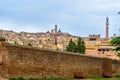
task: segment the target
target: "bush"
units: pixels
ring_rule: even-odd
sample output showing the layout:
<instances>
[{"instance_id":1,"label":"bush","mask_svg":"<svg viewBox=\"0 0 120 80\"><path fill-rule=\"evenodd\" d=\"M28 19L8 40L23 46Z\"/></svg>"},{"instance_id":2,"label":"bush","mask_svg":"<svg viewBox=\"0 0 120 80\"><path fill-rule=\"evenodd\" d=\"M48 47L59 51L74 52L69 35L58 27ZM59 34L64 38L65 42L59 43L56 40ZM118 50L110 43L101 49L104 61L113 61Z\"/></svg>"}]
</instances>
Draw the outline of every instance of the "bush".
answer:
<instances>
[{"instance_id":1,"label":"bush","mask_svg":"<svg viewBox=\"0 0 120 80\"><path fill-rule=\"evenodd\" d=\"M8 80L18 80L15 78L11 78Z\"/></svg>"},{"instance_id":2,"label":"bush","mask_svg":"<svg viewBox=\"0 0 120 80\"><path fill-rule=\"evenodd\" d=\"M22 77L18 77L20 78L11 78L8 80L66 80L68 79L58 78L44 78L46 77L42 78L33 78L25 79Z\"/></svg>"},{"instance_id":3,"label":"bush","mask_svg":"<svg viewBox=\"0 0 120 80\"><path fill-rule=\"evenodd\" d=\"M116 75L115 78L120 78L120 75Z\"/></svg>"},{"instance_id":4,"label":"bush","mask_svg":"<svg viewBox=\"0 0 120 80\"><path fill-rule=\"evenodd\" d=\"M30 43L28 43L28 46L32 46L32 44Z\"/></svg>"},{"instance_id":5,"label":"bush","mask_svg":"<svg viewBox=\"0 0 120 80\"><path fill-rule=\"evenodd\" d=\"M116 47L112 50L115 51L119 54L118 55L116 55L120 57L120 37L115 37L117 38L113 38L110 43L113 47L114 46Z\"/></svg>"},{"instance_id":6,"label":"bush","mask_svg":"<svg viewBox=\"0 0 120 80\"><path fill-rule=\"evenodd\" d=\"M8 80L26 80L22 77L18 77L20 78L11 78Z\"/></svg>"},{"instance_id":7,"label":"bush","mask_svg":"<svg viewBox=\"0 0 120 80\"><path fill-rule=\"evenodd\" d=\"M26 80L22 77L18 77L20 78L17 78L17 80Z\"/></svg>"}]
</instances>

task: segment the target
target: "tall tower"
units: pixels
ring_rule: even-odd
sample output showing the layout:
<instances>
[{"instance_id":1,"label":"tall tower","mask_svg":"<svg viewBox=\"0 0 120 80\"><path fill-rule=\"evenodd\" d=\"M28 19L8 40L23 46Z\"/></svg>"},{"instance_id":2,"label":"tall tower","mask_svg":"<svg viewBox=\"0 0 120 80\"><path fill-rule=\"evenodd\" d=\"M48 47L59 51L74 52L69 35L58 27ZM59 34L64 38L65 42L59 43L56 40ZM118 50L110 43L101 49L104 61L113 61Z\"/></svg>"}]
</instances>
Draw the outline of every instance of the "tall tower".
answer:
<instances>
[{"instance_id":1,"label":"tall tower","mask_svg":"<svg viewBox=\"0 0 120 80\"><path fill-rule=\"evenodd\" d=\"M57 33L57 25L55 25L55 33Z\"/></svg>"},{"instance_id":2,"label":"tall tower","mask_svg":"<svg viewBox=\"0 0 120 80\"><path fill-rule=\"evenodd\" d=\"M106 17L106 39L110 38L109 37L109 19L110 18Z\"/></svg>"}]
</instances>

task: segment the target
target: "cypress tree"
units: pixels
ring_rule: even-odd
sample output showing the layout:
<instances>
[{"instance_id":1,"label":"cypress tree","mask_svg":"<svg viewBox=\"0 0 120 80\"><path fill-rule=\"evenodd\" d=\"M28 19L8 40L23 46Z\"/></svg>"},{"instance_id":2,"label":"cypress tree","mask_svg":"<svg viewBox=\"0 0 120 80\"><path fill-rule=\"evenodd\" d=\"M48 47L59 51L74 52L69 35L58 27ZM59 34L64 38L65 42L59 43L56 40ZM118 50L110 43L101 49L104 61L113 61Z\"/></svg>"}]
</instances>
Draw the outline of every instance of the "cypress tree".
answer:
<instances>
[{"instance_id":1,"label":"cypress tree","mask_svg":"<svg viewBox=\"0 0 120 80\"><path fill-rule=\"evenodd\" d=\"M71 39L67 47L66 46L66 51L73 52L75 52L76 44L71 40L73 39Z\"/></svg>"},{"instance_id":2,"label":"cypress tree","mask_svg":"<svg viewBox=\"0 0 120 80\"><path fill-rule=\"evenodd\" d=\"M66 46L66 51L73 52L80 53L84 54L85 52L85 44L81 37L80 38L79 36L78 41L76 45L72 40L72 38L70 41L67 47Z\"/></svg>"},{"instance_id":3,"label":"cypress tree","mask_svg":"<svg viewBox=\"0 0 120 80\"><path fill-rule=\"evenodd\" d=\"M77 45L76 48L77 46L76 51L77 53L81 53L84 54L85 52L85 47L84 42L80 36L78 39Z\"/></svg>"}]
</instances>

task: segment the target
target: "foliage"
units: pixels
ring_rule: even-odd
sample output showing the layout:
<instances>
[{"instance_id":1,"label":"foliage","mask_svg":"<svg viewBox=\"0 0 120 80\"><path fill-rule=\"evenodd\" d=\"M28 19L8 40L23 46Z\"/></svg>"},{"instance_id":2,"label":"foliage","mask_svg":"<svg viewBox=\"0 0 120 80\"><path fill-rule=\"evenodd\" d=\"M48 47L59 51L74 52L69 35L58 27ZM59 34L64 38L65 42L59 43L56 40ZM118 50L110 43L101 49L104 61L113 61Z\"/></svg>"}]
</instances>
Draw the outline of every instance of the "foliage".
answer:
<instances>
[{"instance_id":1,"label":"foliage","mask_svg":"<svg viewBox=\"0 0 120 80\"><path fill-rule=\"evenodd\" d=\"M66 46L66 51L79 53L83 53L84 55L85 51L85 46L84 42L80 36L78 39L78 41L76 45L72 40L72 38L70 41L67 47Z\"/></svg>"},{"instance_id":2,"label":"foliage","mask_svg":"<svg viewBox=\"0 0 120 80\"><path fill-rule=\"evenodd\" d=\"M117 54L120 58L120 37L115 37L117 38L113 38L110 43L112 45L116 47L116 48L112 50L115 51L119 54Z\"/></svg>"},{"instance_id":3,"label":"foliage","mask_svg":"<svg viewBox=\"0 0 120 80\"><path fill-rule=\"evenodd\" d=\"M8 80L66 80L68 79L58 78L32 78L26 79L22 77L18 77L20 78L11 78Z\"/></svg>"},{"instance_id":4,"label":"foliage","mask_svg":"<svg viewBox=\"0 0 120 80\"><path fill-rule=\"evenodd\" d=\"M20 77L16 80L24 80L24 78L22 77Z\"/></svg>"},{"instance_id":5,"label":"foliage","mask_svg":"<svg viewBox=\"0 0 120 80\"><path fill-rule=\"evenodd\" d=\"M73 39L71 39L67 47L66 46L66 51L73 52L75 52L76 48L76 44L71 40Z\"/></svg>"},{"instance_id":6,"label":"foliage","mask_svg":"<svg viewBox=\"0 0 120 80\"><path fill-rule=\"evenodd\" d=\"M18 80L15 78L11 78L8 80Z\"/></svg>"},{"instance_id":7,"label":"foliage","mask_svg":"<svg viewBox=\"0 0 120 80\"><path fill-rule=\"evenodd\" d=\"M115 46L119 46L120 48L120 37L115 37L117 38L113 38L110 43L111 45Z\"/></svg>"},{"instance_id":8,"label":"foliage","mask_svg":"<svg viewBox=\"0 0 120 80\"><path fill-rule=\"evenodd\" d=\"M32 46L32 44L30 43L28 43L28 46Z\"/></svg>"},{"instance_id":9,"label":"foliage","mask_svg":"<svg viewBox=\"0 0 120 80\"><path fill-rule=\"evenodd\" d=\"M113 76L116 78L120 78L120 75L115 75L117 76Z\"/></svg>"},{"instance_id":10,"label":"foliage","mask_svg":"<svg viewBox=\"0 0 120 80\"><path fill-rule=\"evenodd\" d=\"M5 41L5 38L4 37L0 37L0 41Z\"/></svg>"},{"instance_id":11,"label":"foliage","mask_svg":"<svg viewBox=\"0 0 120 80\"><path fill-rule=\"evenodd\" d=\"M11 78L8 80L26 80L22 77L17 77L19 78Z\"/></svg>"},{"instance_id":12,"label":"foliage","mask_svg":"<svg viewBox=\"0 0 120 80\"><path fill-rule=\"evenodd\" d=\"M91 80L120 80L120 75L115 75L117 76L114 76L110 78L106 78L102 77L98 78L91 78Z\"/></svg>"},{"instance_id":13,"label":"foliage","mask_svg":"<svg viewBox=\"0 0 120 80\"><path fill-rule=\"evenodd\" d=\"M94 78L91 80L111 80L113 79L107 78Z\"/></svg>"},{"instance_id":14,"label":"foliage","mask_svg":"<svg viewBox=\"0 0 120 80\"><path fill-rule=\"evenodd\" d=\"M81 53L85 53L85 49L84 42L82 39L82 38L79 37L78 40L76 48L77 49L76 52Z\"/></svg>"}]
</instances>

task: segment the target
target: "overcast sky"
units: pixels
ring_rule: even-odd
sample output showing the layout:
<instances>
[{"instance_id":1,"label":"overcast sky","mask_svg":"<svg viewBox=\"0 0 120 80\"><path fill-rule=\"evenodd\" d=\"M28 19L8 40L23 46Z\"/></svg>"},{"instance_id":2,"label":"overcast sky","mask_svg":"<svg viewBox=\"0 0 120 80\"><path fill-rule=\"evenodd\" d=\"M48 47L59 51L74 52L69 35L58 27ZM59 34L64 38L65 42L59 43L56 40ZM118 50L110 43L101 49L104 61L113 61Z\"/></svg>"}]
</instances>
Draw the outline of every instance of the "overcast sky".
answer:
<instances>
[{"instance_id":1,"label":"overcast sky","mask_svg":"<svg viewBox=\"0 0 120 80\"><path fill-rule=\"evenodd\" d=\"M58 24L58 28L59 28L64 32L68 32L71 34L84 37L89 35L90 34L101 34L102 37L105 37L105 20L108 15L109 19L109 24L110 22L109 31L110 35L113 35L115 32L118 36L119 32L120 24L120 15L116 14L120 11L120 0L0 0L0 27L1 29L17 31L37 32L45 32L52 29L52 27L53 29L55 24Z\"/></svg>"}]
</instances>

